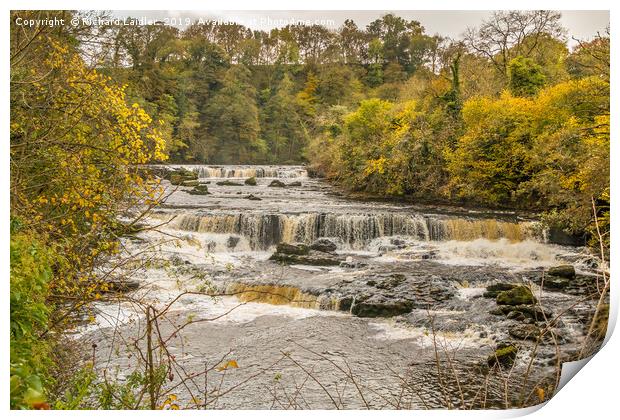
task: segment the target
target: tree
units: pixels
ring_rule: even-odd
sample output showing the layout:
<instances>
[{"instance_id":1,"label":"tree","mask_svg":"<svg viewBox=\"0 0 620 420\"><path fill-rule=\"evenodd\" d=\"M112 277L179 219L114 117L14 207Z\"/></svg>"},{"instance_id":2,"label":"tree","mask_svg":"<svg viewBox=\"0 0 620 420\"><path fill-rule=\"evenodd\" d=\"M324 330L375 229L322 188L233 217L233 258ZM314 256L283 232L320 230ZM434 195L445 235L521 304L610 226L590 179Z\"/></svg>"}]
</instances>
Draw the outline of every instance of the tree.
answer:
<instances>
[{"instance_id":1,"label":"tree","mask_svg":"<svg viewBox=\"0 0 620 420\"><path fill-rule=\"evenodd\" d=\"M567 60L568 71L574 77L578 77L597 76L609 81L610 77L610 45L609 26L603 34L598 33L592 41L584 41L578 40L578 45Z\"/></svg>"},{"instance_id":2,"label":"tree","mask_svg":"<svg viewBox=\"0 0 620 420\"><path fill-rule=\"evenodd\" d=\"M370 36L382 40L382 53L383 59L387 62L394 62L399 64L405 68L409 68L412 62L411 49L412 37L422 35L424 28L416 21L408 21L393 14L386 14L383 17L372 22L367 27L367 31Z\"/></svg>"},{"instance_id":3,"label":"tree","mask_svg":"<svg viewBox=\"0 0 620 420\"><path fill-rule=\"evenodd\" d=\"M225 73L221 88L217 91L207 105L204 113L206 117L209 137L208 142L214 152L210 153L209 160L215 163L250 163L253 153L261 154L265 152L264 142L259 139L260 128L258 118L258 112L256 104L256 92L250 81L250 71L244 66L240 64L232 67Z\"/></svg>"},{"instance_id":4,"label":"tree","mask_svg":"<svg viewBox=\"0 0 620 420\"><path fill-rule=\"evenodd\" d=\"M473 52L482 56L489 60L503 77L508 77L508 65L511 60L518 56L530 57L539 46L540 41L546 36L559 37L563 35L564 31L560 24L561 13L554 11L542 11L503 11L493 12L492 16L488 19L477 29L471 28L466 32L465 39L466 44Z\"/></svg>"},{"instance_id":5,"label":"tree","mask_svg":"<svg viewBox=\"0 0 620 420\"><path fill-rule=\"evenodd\" d=\"M508 68L509 80L509 87L513 95L518 96L531 96L536 94L545 84L545 77L542 71L542 68L531 59L520 56L510 61Z\"/></svg>"},{"instance_id":6,"label":"tree","mask_svg":"<svg viewBox=\"0 0 620 420\"><path fill-rule=\"evenodd\" d=\"M360 30L353 20L347 18L338 33L339 36L340 50L342 54L342 62L346 64L360 64L363 60L368 48L366 40L366 34Z\"/></svg>"},{"instance_id":7,"label":"tree","mask_svg":"<svg viewBox=\"0 0 620 420\"><path fill-rule=\"evenodd\" d=\"M528 179L529 151L531 147L532 101L528 99L513 97L505 93L497 102L486 98L474 98L465 103L463 109L463 118L466 132L459 138L455 150L447 153L447 168L451 177L450 183L457 196L488 206L513 204L518 205L515 199L515 194L520 184Z\"/></svg>"},{"instance_id":8,"label":"tree","mask_svg":"<svg viewBox=\"0 0 620 420\"><path fill-rule=\"evenodd\" d=\"M88 66L80 49L79 34L70 26L55 28L44 26L15 26L11 29L20 35L11 36L10 151L11 191L11 408L47 408L45 389L54 381L48 375L54 367L53 342L47 333L54 325L60 329L75 312L65 312L67 307L80 307L108 288L108 282L100 269L119 249L119 237L127 232L145 210L158 202L162 192L158 182L139 170L140 165L165 160L166 140L146 112L136 103L129 102L124 87L116 86L111 78ZM57 17L54 12L17 12L24 18ZM52 298L61 302L62 312L48 301ZM130 228L119 221L120 217L131 218ZM72 17L71 12L60 12L67 21ZM16 12L12 12L11 21L15 22Z\"/></svg>"},{"instance_id":9,"label":"tree","mask_svg":"<svg viewBox=\"0 0 620 420\"><path fill-rule=\"evenodd\" d=\"M278 85L275 94L270 97L266 104L264 112L265 116L263 120L263 137L266 141L270 151L270 160L275 163L292 162L298 162L301 158L301 153L303 149L305 137L302 127L302 122L297 110L297 102L294 93L294 85L288 73L285 73L283 78Z\"/></svg>"}]
</instances>

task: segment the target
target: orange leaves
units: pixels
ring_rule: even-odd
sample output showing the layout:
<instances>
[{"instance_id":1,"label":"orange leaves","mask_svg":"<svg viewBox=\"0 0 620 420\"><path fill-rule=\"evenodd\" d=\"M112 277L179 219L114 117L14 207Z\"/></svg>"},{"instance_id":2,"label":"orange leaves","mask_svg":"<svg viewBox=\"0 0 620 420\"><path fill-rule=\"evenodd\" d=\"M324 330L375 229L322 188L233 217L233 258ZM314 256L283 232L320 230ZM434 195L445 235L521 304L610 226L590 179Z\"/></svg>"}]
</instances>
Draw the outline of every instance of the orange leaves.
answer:
<instances>
[{"instance_id":1,"label":"orange leaves","mask_svg":"<svg viewBox=\"0 0 620 420\"><path fill-rule=\"evenodd\" d=\"M239 368L238 364L236 360L231 359L216 368L217 371L224 371L230 369L234 369Z\"/></svg>"}]
</instances>

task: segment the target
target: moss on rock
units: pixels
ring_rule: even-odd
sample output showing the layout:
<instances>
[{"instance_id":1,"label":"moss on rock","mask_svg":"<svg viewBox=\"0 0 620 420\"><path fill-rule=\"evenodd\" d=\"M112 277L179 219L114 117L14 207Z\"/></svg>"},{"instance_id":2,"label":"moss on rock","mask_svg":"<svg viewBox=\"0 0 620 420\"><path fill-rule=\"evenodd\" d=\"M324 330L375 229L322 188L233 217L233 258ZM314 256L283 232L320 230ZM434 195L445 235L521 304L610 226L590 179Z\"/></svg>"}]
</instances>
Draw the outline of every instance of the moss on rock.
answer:
<instances>
[{"instance_id":1,"label":"moss on rock","mask_svg":"<svg viewBox=\"0 0 620 420\"><path fill-rule=\"evenodd\" d=\"M498 294L495 302L499 305L522 305L533 304L537 302L536 298L535 298L530 289L525 286L516 286L510 290L504 291Z\"/></svg>"},{"instance_id":2,"label":"moss on rock","mask_svg":"<svg viewBox=\"0 0 620 420\"><path fill-rule=\"evenodd\" d=\"M488 356L487 362L489 367L500 366L507 368L511 367L516 359L518 349L515 345L511 344L499 344L494 353Z\"/></svg>"}]
</instances>

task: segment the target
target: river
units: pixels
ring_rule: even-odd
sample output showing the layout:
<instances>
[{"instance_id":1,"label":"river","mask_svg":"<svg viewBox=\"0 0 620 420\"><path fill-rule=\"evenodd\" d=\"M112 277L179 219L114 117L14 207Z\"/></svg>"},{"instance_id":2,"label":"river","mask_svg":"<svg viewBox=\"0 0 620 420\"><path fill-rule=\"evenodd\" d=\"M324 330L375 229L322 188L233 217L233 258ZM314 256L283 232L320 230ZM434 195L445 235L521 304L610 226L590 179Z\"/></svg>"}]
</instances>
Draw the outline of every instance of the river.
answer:
<instances>
[{"instance_id":1,"label":"river","mask_svg":"<svg viewBox=\"0 0 620 420\"><path fill-rule=\"evenodd\" d=\"M202 406L206 400L209 408L380 408L501 407L520 397L527 406L547 397L556 376L557 361L574 360L584 338L595 301L582 298L596 278L596 261L584 248L553 244L539 222L510 213L348 198L323 180L310 178L302 166L232 166L182 165L198 175L198 180L210 194L193 194L194 186L174 186L164 181L169 196L147 221L155 228L124 239L122 255L134 255L138 262L123 268L124 275L141 285L139 289L92 306L94 321L75 332L89 359L91 344L96 344L96 367L122 383L138 365L136 348L144 349L145 305L151 305L158 312L158 339L166 340L166 352L160 346L157 357L172 366L166 394L175 394L182 407ZM536 345L535 340L519 338L518 329L545 326L543 319L525 320L520 315L498 315L495 299L483 296L487 286L498 283L525 284L533 290L543 312L557 320L551 329L553 336ZM283 262L270 259L278 243L314 244L319 243L336 249L327 253L328 265L303 260ZM540 289L541 276L548 268L564 264L575 266L578 282L556 290ZM519 348L513 368L498 372L489 369L487 359L501 343L515 343ZM254 177L257 185L245 185L245 179ZM212 366L205 378L198 374ZM517 386L528 383L526 392Z\"/></svg>"}]
</instances>

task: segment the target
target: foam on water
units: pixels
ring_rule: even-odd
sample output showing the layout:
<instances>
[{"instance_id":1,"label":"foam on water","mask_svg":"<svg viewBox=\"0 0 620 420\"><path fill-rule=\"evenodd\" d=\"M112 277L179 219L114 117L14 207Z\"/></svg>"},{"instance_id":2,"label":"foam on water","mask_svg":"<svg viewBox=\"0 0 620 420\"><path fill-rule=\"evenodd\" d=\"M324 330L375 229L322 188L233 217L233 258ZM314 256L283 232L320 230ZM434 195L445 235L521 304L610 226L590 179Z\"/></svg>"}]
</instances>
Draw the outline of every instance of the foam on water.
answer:
<instances>
[{"instance_id":1,"label":"foam on water","mask_svg":"<svg viewBox=\"0 0 620 420\"><path fill-rule=\"evenodd\" d=\"M248 178L252 177L259 178L306 178L308 175L307 170L301 166L285 166L263 165L170 165L166 165L167 168L176 169L188 169L198 173L199 178Z\"/></svg>"},{"instance_id":2,"label":"foam on water","mask_svg":"<svg viewBox=\"0 0 620 420\"><path fill-rule=\"evenodd\" d=\"M469 241L456 241L456 240L429 242L416 241L405 238L398 238L398 248L390 244L393 238L381 238L381 240L373 243L370 248L382 253L374 260L384 262L394 262L406 260L429 259L449 265L476 266L493 266L526 269L548 267L568 262L562 258L569 250L561 246L529 240L514 242L504 238L493 240L482 238Z\"/></svg>"},{"instance_id":3,"label":"foam on water","mask_svg":"<svg viewBox=\"0 0 620 420\"><path fill-rule=\"evenodd\" d=\"M265 316L284 317L297 320L317 316L350 316L344 313L283 305L273 305L262 303L241 301L235 297L212 297L196 294L187 294L178 299L171 308L167 317L180 325L185 321L191 319L218 325L225 324L244 324ZM94 331L110 329L137 322L144 319L143 312L136 306L126 301L117 302L99 302L93 305L94 320L77 328L73 336L77 338ZM155 308L165 308L181 291L158 290Z\"/></svg>"},{"instance_id":4,"label":"foam on water","mask_svg":"<svg viewBox=\"0 0 620 420\"><path fill-rule=\"evenodd\" d=\"M480 331L476 331L470 328L456 334L436 331L434 338L431 329L410 326L406 326L396 323L391 320L383 320L376 322L370 322L369 327L374 330L373 338L386 341L405 340L413 340L418 347L426 349L433 349L435 342L438 347L449 351L464 348L478 348L491 346L493 342L490 338L480 338Z\"/></svg>"}]
</instances>

